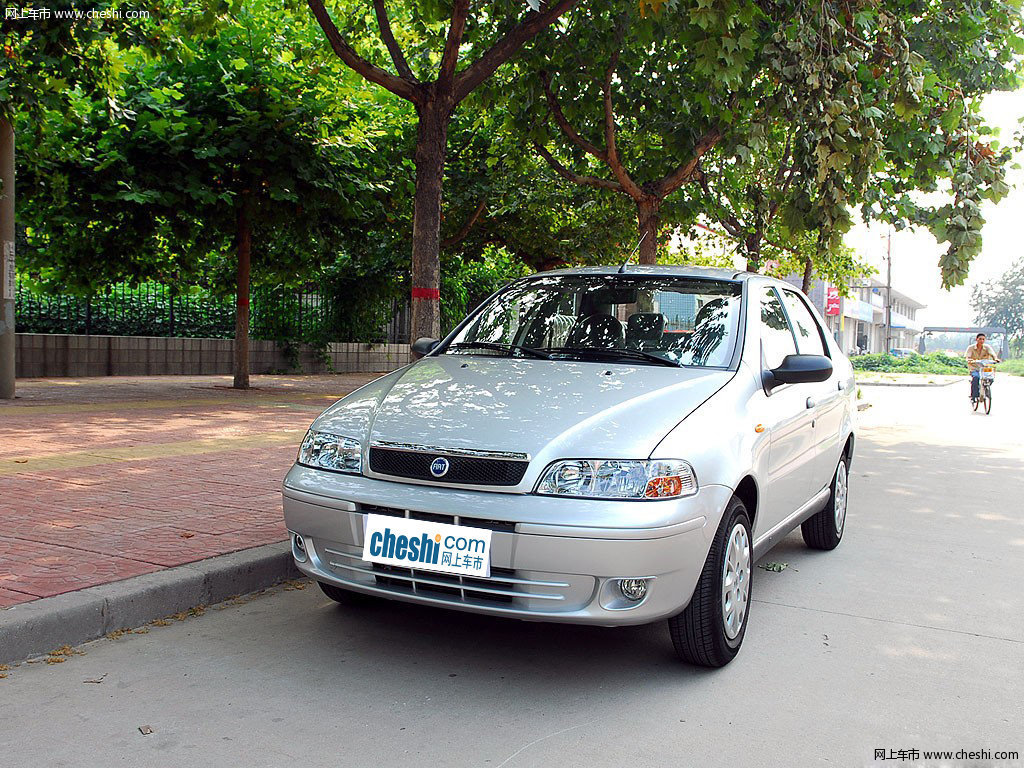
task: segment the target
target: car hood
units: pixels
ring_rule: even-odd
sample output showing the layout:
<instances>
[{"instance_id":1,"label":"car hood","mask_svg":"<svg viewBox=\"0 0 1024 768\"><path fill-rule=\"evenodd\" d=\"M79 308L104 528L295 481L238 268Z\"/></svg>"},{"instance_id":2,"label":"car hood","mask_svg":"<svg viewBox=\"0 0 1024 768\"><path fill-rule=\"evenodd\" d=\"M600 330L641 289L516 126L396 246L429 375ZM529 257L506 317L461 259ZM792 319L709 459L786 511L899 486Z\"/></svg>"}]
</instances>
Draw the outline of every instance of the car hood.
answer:
<instances>
[{"instance_id":1,"label":"car hood","mask_svg":"<svg viewBox=\"0 0 1024 768\"><path fill-rule=\"evenodd\" d=\"M645 458L674 427L735 375L730 371L565 361L529 360L479 356L442 355L425 359L376 381L338 402L317 419L313 428L354 437L371 444L386 442L423 445L443 449L467 449L520 452L535 458L584 457L619 458Z\"/></svg>"}]
</instances>

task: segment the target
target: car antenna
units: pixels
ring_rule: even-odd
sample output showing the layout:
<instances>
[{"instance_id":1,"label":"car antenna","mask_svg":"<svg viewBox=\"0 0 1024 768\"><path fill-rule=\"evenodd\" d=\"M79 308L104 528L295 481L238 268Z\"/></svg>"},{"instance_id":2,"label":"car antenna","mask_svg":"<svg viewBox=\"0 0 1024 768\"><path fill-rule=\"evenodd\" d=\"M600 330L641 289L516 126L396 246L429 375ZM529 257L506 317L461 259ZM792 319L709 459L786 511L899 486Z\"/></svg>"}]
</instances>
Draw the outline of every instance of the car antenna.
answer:
<instances>
[{"instance_id":1,"label":"car antenna","mask_svg":"<svg viewBox=\"0 0 1024 768\"><path fill-rule=\"evenodd\" d=\"M646 238L647 232L645 232L640 238L634 248L629 255L624 263L619 267L618 273L626 273L626 268L634 254L635 254L645 238Z\"/></svg>"}]
</instances>

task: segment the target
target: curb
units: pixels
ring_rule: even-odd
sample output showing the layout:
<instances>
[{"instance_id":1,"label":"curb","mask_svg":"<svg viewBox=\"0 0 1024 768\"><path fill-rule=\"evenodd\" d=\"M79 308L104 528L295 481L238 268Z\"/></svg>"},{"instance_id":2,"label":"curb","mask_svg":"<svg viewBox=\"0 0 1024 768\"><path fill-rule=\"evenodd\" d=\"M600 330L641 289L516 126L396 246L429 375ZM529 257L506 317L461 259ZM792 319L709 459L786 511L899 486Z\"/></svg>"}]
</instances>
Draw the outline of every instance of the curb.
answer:
<instances>
[{"instance_id":1,"label":"curb","mask_svg":"<svg viewBox=\"0 0 1024 768\"><path fill-rule=\"evenodd\" d=\"M959 379L953 381L937 383L910 383L888 382L857 382L857 386L866 387L893 387L916 388L939 387L951 386L959 381Z\"/></svg>"},{"instance_id":2,"label":"curb","mask_svg":"<svg viewBox=\"0 0 1024 768\"><path fill-rule=\"evenodd\" d=\"M0 664L20 661L65 645L75 646L104 636L115 630L134 627L202 605L211 605L241 594L257 591L301 575L295 567L288 541L235 552L123 580L13 606L0 612Z\"/></svg>"}]
</instances>

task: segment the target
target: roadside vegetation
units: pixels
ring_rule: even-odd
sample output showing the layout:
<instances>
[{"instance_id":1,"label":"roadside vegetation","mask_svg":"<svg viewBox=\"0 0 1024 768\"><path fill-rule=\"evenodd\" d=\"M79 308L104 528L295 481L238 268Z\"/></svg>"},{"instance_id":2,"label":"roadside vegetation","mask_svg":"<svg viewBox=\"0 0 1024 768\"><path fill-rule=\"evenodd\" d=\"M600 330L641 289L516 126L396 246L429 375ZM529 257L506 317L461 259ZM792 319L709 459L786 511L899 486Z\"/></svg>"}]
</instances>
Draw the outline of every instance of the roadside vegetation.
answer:
<instances>
[{"instance_id":1,"label":"roadside vegetation","mask_svg":"<svg viewBox=\"0 0 1024 768\"><path fill-rule=\"evenodd\" d=\"M1024 358L1018 358L1014 359L1010 359L1005 361L998 366L997 370L1001 372L1008 373L1019 376L1024 376Z\"/></svg>"},{"instance_id":2,"label":"roadside vegetation","mask_svg":"<svg viewBox=\"0 0 1024 768\"><path fill-rule=\"evenodd\" d=\"M941 352L936 352L922 355L917 355L907 358L897 358L887 354L862 355L852 358L853 368L858 371L865 371L891 373L935 374L946 375L967 375L967 366L965 361L957 357Z\"/></svg>"}]
</instances>

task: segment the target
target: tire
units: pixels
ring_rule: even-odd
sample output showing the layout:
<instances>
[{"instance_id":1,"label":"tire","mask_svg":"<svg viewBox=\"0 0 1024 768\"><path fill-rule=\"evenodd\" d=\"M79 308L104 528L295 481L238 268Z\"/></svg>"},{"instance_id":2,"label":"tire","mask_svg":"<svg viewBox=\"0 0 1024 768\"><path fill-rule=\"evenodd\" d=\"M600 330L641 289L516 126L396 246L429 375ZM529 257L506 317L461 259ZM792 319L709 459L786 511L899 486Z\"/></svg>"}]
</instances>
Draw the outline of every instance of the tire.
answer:
<instances>
[{"instance_id":1,"label":"tire","mask_svg":"<svg viewBox=\"0 0 1024 768\"><path fill-rule=\"evenodd\" d=\"M355 605L365 603L369 598L364 594L344 589L322 582L318 582L321 589L326 596L337 603L343 605Z\"/></svg>"},{"instance_id":2,"label":"tire","mask_svg":"<svg viewBox=\"0 0 1024 768\"><path fill-rule=\"evenodd\" d=\"M835 549L841 541L844 532L848 500L848 479L847 458L845 454L840 460L832 480L828 502L823 509L802 523L801 528L803 538L807 546L813 549L829 551Z\"/></svg>"},{"instance_id":3,"label":"tire","mask_svg":"<svg viewBox=\"0 0 1024 768\"><path fill-rule=\"evenodd\" d=\"M979 399L972 398L972 407L974 411L978 410L979 403Z\"/></svg>"},{"instance_id":4,"label":"tire","mask_svg":"<svg viewBox=\"0 0 1024 768\"><path fill-rule=\"evenodd\" d=\"M992 404L992 399L991 386L986 387L985 394L985 413L988 414L991 412Z\"/></svg>"},{"instance_id":5,"label":"tire","mask_svg":"<svg viewBox=\"0 0 1024 768\"><path fill-rule=\"evenodd\" d=\"M715 668L724 666L736 656L742 643L748 622L753 570L753 551L750 519L745 504L734 496L728 504L706 560L689 605L684 611L668 620L670 634L677 654L680 659L691 664ZM727 582L737 586L737 590L732 592L732 600L727 601L724 593ZM732 580L728 580L727 565L731 566ZM732 616L727 626L726 615Z\"/></svg>"}]
</instances>

